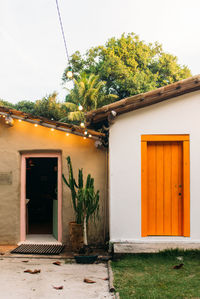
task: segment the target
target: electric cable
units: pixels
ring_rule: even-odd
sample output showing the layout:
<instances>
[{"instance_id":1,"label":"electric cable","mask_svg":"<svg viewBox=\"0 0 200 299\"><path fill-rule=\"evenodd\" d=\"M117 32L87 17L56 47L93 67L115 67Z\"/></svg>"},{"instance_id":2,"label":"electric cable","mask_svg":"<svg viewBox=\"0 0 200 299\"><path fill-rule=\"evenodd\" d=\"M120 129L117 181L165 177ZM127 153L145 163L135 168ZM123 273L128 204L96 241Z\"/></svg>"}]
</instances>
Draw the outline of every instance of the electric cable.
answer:
<instances>
[{"instance_id":1,"label":"electric cable","mask_svg":"<svg viewBox=\"0 0 200 299\"><path fill-rule=\"evenodd\" d=\"M57 10L60 24L62 34L65 48L67 59L70 66L69 52L68 54L68 52L66 40L64 30L61 16L59 7L58 2L58 0L54 0L56 1Z\"/></svg>"}]
</instances>

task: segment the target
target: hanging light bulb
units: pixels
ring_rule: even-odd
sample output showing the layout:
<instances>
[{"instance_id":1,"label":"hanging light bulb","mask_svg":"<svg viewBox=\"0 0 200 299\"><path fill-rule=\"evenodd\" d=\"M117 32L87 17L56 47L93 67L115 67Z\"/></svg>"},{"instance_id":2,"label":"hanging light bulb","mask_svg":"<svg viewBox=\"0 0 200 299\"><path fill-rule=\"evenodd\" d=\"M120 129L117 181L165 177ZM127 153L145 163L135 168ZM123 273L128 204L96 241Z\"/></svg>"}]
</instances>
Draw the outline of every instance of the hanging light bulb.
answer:
<instances>
[{"instance_id":1,"label":"hanging light bulb","mask_svg":"<svg viewBox=\"0 0 200 299\"><path fill-rule=\"evenodd\" d=\"M84 132L84 133L86 136L88 132L87 131L86 129Z\"/></svg>"},{"instance_id":2,"label":"hanging light bulb","mask_svg":"<svg viewBox=\"0 0 200 299\"><path fill-rule=\"evenodd\" d=\"M66 75L68 79L72 79L73 77L73 75L72 68L70 67L67 72Z\"/></svg>"},{"instance_id":3,"label":"hanging light bulb","mask_svg":"<svg viewBox=\"0 0 200 299\"><path fill-rule=\"evenodd\" d=\"M17 121L21 122L23 120L20 119Z\"/></svg>"},{"instance_id":4,"label":"hanging light bulb","mask_svg":"<svg viewBox=\"0 0 200 299\"><path fill-rule=\"evenodd\" d=\"M83 109L83 107L79 102L78 107L79 111L82 111Z\"/></svg>"},{"instance_id":5,"label":"hanging light bulb","mask_svg":"<svg viewBox=\"0 0 200 299\"><path fill-rule=\"evenodd\" d=\"M67 74L68 79L72 79L73 78L73 74L72 71L68 71Z\"/></svg>"},{"instance_id":6,"label":"hanging light bulb","mask_svg":"<svg viewBox=\"0 0 200 299\"><path fill-rule=\"evenodd\" d=\"M11 116L7 116L5 119L5 123L10 126L13 126L14 122L13 118Z\"/></svg>"},{"instance_id":7,"label":"hanging light bulb","mask_svg":"<svg viewBox=\"0 0 200 299\"><path fill-rule=\"evenodd\" d=\"M34 124L35 127L39 126L37 125L39 124Z\"/></svg>"},{"instance_id":8,"label":"hanging light bulb","mask_svg":"<svg viewBox=\"0 0 200 299\"><path fill-rule=\"evenodd\" d=\"M93 135L89 134L89 138L93 137L91 136Z\"/></svg>"},{"instance_id":9,"label":"hanging light bulb","mask_svg":"<svg viewBox=\"0 0 200 299\"><path fill-rule=\"evenodd\" d=\"M54 128L51 128L51 131L54 131Z\"/></svg>"},{"instance_id":10,"label":"hanging light bulb","mask_svg":"<svg viewBox=\"0 0 200 299\"><path fill-rule=\"evenodd\" d=\"M84 121L83 123L82 121L80 125L83 129L85 126Z\"/></svg>"},{"instance_id":11,"label":"hanging light bulb","mask_svg":"<svg viewBox=\"0 0 200 299\"><path fill-rule=\"evenodd\" d=\"M69 136L69 133L66 133L66 136Z\"/></svg>"}]
</instances>

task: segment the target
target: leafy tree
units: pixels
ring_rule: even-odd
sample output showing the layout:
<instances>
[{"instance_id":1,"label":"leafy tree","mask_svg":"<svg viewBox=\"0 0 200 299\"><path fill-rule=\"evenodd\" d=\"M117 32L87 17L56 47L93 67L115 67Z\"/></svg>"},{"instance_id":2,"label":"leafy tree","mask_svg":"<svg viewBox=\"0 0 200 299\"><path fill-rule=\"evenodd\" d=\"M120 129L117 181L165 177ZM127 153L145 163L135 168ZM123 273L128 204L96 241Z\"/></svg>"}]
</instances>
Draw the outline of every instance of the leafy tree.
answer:
<instances>
[{"instance_id":1,"label":"leafy tree","mask_svg":"<svg viewBox=\"0 0 200 299\"><path fill-rule=\"evenodd\" d=\"M92 74L88 75L85 73L81 73L79 77L77 75L77 79L74 79L74 88L70 90L66 98L65 106L68 112L67 116L63 120L71 121L77 124L84 120L84 113L97 108L114 100L116 100L117 96L112 94L106 95L105 90L105 86L106 82L99 80L99 76ZM79 109L81 105L83 109L81 112Z\"/></svg>"},{"instance_id":2,"label":"leafy tree","mask_svg":"<svg viewBox=\"0 0 200 299\"><path fill-rule=\"evenodd\" d=\"M45 97L40 100L37 100L35 104L34 110L34 114L38 116L42 116L48 118L48 119L59 120L65 116L66 114L65 106L58 101L57 98L57 93L55 92Z\"/></svg>"},{"instance_id":3,"label":"leafy tree","mask_svg":"<svg viewBox=\"0 0 200 299\"><path fill-rule=\"evenodd\" d=\"M5 106L3 107L11 108L28 113L34 114L34 111L35 103L30 101L19 101L18 103L14 104L7 101L3 100L0 99L0 106Z\"/></svg>"},{"instance_id":4,"label":"leafy tree","mask_svg":"<svg viewBox=\"0 0 200 299\"><path fill-rule=\"evenodd\" d=\"M6 107L9 108L15 108L15 105L7 101L0 99L0 106Z\"/></svg>"},{"instance_id":5,"label":"leafy tree","mask_svg":"<svg viewBox=\"0 0 200 299\"><path fill-rule=\"evenodd\" d=\"M0 106L5 106L3 107L11 108L28 113L32 114L32 115L45 117L49 119L57 120L57 121L61 119L62 118L66 117L67 113L67 111L66 107L64 103L60 103L57 99L57 93L55 92L35 102L27 101L19 101L18 103L14 104L11 103L7 101L3 100L0 99ZM66 121L67 123L67 119L65 119L64 122Z\"/></svg>"},{"instance_id":6,"label":"leafy tree","mask_svg":"<svg viewBox=\"0 0 200 299\"><path fill-rule=\"evenodd\" d=\"M14 108L17 110L24 111L22 112L33 114L34 116L35 112L35 103L30 101L19 101L18 103L14 105Z\"/></svg>"},{"instance_id":7,"label":"leafy tree","mask_svg":"<svg viewBox=\"0 0 200 299\"><path fill-rule=\"evenodd\" d=\"M76 80L82 72L85 72L88 76L92 74L99 76L99 80L105 81L104 89L106 94L113 94L118 95L119 99L158 88L159 87L184 79L191 76L190 70L185 66L181 66L178 62L177 57L164 52L161 45L157 43L153 44L148 44L140 40L138 36L133 33L126 34L128 35L123 34L119 39L113 38L109 39L105 46L100 46L91 48L82 56L79 51L75 52L71 57L70 64ZM68 66L63 75L63 81L68 80L66 76L69 66Z\"/></svg>"}]
</instances>

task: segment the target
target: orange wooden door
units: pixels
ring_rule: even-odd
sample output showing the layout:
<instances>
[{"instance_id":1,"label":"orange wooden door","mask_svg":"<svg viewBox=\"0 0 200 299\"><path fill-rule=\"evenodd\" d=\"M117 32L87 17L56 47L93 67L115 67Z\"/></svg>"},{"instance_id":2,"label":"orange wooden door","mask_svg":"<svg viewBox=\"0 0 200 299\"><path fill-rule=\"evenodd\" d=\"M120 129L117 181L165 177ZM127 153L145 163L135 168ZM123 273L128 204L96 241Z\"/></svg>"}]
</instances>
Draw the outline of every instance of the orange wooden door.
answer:
<instances>
[{"instance_id":1,"label":"orange wooden door","mask_svg":"<svg viewBox=\"0 0 200 299\"><path fill-rule=\"evenodd\" d=\"M147 142L147 235L174 236L179 236L183 235L183 142Z\"/></svg>"}]
</instances>

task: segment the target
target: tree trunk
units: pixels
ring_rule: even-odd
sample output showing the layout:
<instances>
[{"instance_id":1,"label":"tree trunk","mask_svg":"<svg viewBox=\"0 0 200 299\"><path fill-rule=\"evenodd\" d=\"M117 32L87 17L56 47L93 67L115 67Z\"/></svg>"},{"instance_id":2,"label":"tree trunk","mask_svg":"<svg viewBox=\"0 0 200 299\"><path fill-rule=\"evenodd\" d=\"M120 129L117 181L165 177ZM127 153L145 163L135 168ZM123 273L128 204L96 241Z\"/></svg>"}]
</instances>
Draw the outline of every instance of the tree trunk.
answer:
<instances>
[{"instance_id":1,"label":"tree trunk","mask_svg":"<svg viewBox=\"0 0 200 299\"><path fill-rule=\"evenodd\" d=\"M87 229L86 216L84 216L83 230L83 234L84 236L83 237L84 241L84 245L88 245L87 236Z\"/></svg>"}]
</instances>

